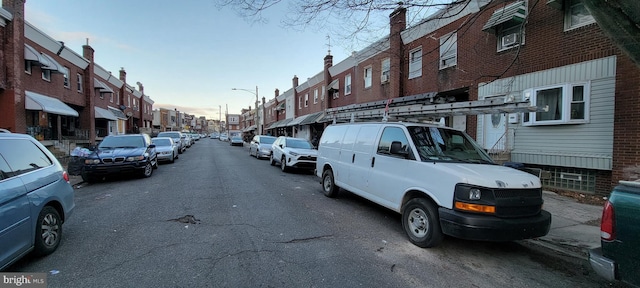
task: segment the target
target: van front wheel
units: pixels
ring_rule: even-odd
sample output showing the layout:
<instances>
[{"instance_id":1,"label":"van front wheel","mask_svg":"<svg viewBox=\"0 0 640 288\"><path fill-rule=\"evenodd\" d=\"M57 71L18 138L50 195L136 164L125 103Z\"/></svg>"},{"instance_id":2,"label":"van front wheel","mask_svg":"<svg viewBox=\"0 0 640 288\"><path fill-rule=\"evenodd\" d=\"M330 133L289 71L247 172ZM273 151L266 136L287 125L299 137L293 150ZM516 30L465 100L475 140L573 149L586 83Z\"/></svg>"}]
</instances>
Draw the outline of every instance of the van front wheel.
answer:
<instances>
[{"instance_id":1,"label":"van front wheel","mask_svg":"<svg viewBox=\"0 0 640 288\"><path fill-rule=\"evenodd\" d=\"M409 201L402 209L402 225L411 242L416 245L423 248L428 248L436 246L443 240L443 236L437 214L437 207L429 200L422 198L416 198Z\"/></svg>"},{"instance_id":2,"label":"van front wheel","mask_svg":"<svg viewBox=\"0 0 640 288\"><path fill-rule=\"evenodd\" d=\"M336 197L339 191L339 187L335 184L333 173L331 169L328 169L323 172L322 177L322 182L324 195L328 197L332 198Z\"/></svg>"}]
</instances>

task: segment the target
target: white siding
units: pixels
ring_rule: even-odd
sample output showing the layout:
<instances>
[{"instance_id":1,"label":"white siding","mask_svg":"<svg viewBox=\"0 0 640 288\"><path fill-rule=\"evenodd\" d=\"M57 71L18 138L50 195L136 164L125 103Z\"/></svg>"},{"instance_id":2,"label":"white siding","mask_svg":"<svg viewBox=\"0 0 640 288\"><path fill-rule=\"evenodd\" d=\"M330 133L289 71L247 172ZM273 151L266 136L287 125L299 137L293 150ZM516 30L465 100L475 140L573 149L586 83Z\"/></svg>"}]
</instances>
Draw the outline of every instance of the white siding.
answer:
<instances>
[{"instance_id":1,"label":"white siding","mask_svg":"<svg viewBox=\"0 0 640 288\"><path fill-rule=\"evenodd\" d=\"M517 124L510 124L509 128L515 130L513 141L515 147L511 152L512 161L534 164L606 170L611 170L612 164L614 115L615 75L615 66L616 56L599 59L499 80L490 83L479 87L479 98L495 95L512 95L520 97L524 89L564 83L569 82L590 81L590 123L582 124L524 127ZM478 117L478 128L479 142L482 138L482 117Z\"/></svg>"}]
</instances>

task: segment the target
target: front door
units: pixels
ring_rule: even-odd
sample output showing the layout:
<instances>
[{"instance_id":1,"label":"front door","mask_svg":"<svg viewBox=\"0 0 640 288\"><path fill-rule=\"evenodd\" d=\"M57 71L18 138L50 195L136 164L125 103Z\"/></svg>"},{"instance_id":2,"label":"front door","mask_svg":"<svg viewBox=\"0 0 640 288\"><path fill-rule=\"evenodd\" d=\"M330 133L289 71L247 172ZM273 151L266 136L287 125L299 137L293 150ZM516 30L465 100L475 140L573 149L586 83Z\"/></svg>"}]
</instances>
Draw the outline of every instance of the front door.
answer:
<instances>
[{"instance_id":1,"label":"front door","mask_svg":"<svg viewBox=\"0 0 640 288\"><path fill-rule=\"evenodd\" d=\"M494 114L485 114L483 117L483 142L482 144L483 148L490 150L493 149L500 151L506 150L506 134L505 136L506 128L507 114L503 113L496 113ZM497 97L488 97L484 99L488 99L495 99L504 98L504 96L499 96Z\"/></svg>"}]
</instances>

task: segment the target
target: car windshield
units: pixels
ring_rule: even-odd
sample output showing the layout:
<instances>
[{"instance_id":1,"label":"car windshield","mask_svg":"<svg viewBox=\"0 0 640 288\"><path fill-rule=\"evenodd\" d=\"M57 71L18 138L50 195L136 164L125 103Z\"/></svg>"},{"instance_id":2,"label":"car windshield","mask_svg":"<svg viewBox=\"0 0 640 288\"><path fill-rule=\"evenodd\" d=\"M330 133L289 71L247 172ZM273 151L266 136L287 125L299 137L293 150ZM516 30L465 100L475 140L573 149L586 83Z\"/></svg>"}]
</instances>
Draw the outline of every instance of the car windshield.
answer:
<instances>
[{"instance_id":1,"label":"car windshield","mask_svg":"<svg viewBox=\"0 0 640 288\"><path fill-rule=\"evenodd\" d=\"M260 143L263 144L273 144L273 142L277 139L274 137L261 137L260 139Z\"/></svg>"},{"instance_id":2,"label":"car windshield","mask_svg":"<svg viewBox=\"0 0 640 288\"><path fill-rule=\"evenodd\" d=\"M311 149L313 149L313 145L308 141L300 139L287 139L286 142L286 146L292 148Z\"/></svg>"},{"instance_id":3,"label":"car windshield","mask_svg":"<svg viewBox=\"0 0 640 288\"><path fill-rule=\"evenodd\" d=\"M407 127L412 138L416 146L420 158L422 162L443 161L449 161L473 163L493 163L490 157L467 135L463 132L457 130L434 127L414 126Z\"/></svg>"},{"instance_id":4,"label":"car windshield","mask_svg":"<svg viewBox=\"0 0 640 288\"><path fill-rule=\"evenodd\" d=\"M102 149L123 148L135 148L144 147L144 142L142 137L135 136L133 137L107 137L100 143L98 147Z\"/></svg>"},{"instance_id":5,"label":"car windshield","mask_svg":"<svg viewBox=\"0 0 640 288\"><path fill-rule=\"evenodd\" d=\"M171 146L172 144L170 139L152 139L152 143L156 145L157 146Z\"/></svg>"}]
</instances>

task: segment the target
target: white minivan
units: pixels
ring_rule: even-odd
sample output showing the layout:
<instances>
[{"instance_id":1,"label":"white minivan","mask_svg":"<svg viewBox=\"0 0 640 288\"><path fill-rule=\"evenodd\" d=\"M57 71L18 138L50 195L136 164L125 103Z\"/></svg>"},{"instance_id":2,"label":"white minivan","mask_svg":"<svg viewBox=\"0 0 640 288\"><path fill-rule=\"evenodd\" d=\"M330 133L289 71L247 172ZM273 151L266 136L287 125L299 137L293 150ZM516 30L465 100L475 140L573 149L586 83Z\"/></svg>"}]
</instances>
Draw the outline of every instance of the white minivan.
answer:
<instances>
[{"instance_id":1,"label":"white minivan","mask_svg":"<svg viewBox=\"0 0 640 288\"><path fill-rule=\"evenodd\" d=\"M366 122L329 125L325 130L320 140L316 165L316 175L321 178L324 194L329 197L335 197L341 188L402 214L402 225L411 242L420 247L433 247L441 242L444 234L464 239L487 241L508 241L541 237L548 233L551 222L551 214L541 208L543 204L541 183L538 177L516 169L495 164L485 151L468 135L461 131L433 124L402 122Z\"/></svg>"}]
</instances>

